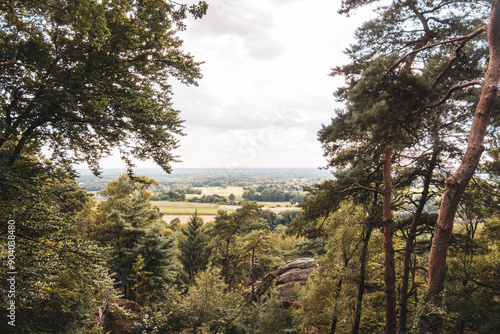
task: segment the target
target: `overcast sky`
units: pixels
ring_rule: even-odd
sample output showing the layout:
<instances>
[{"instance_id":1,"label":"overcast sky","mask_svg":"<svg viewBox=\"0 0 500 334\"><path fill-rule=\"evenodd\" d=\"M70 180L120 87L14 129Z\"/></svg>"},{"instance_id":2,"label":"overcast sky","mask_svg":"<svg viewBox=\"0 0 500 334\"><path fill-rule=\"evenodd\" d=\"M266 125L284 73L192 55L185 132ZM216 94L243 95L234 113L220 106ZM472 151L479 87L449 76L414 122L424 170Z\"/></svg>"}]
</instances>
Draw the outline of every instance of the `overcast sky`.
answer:
<instances>
[{"instance_id":1,"label":"overcast sky","mask_svg":"<svg viewBox=\"0 0 500 334\"><path fill-rule=\"evenodd\" d=\"M181 137L181 147L175 151L183 162L174 164L174 168L185 167L219 167L228 168L251 167L318 167L326 164L316 135L322 124L328 123L334 115L334 109L341 107L331 93L344 81L328 76L332 67L348 62L343 52L354 40L354 29L371 14L361 11L349 18L337 14L338 0L207 0L209 5L208 14L201 20L188 19L187 30L180 35L184 42L184 49L194 55L197 60L206 62L201 66L203 75L198 87L174 83L174 108L181 110L181 118L185 120L185 137ZM123 166L115 158L103 160L103 167L119 167ZM138 163L138 167L149 167L153 164ZM193 4L198 1L182 1Z\"/></svg>"}]
</instances>

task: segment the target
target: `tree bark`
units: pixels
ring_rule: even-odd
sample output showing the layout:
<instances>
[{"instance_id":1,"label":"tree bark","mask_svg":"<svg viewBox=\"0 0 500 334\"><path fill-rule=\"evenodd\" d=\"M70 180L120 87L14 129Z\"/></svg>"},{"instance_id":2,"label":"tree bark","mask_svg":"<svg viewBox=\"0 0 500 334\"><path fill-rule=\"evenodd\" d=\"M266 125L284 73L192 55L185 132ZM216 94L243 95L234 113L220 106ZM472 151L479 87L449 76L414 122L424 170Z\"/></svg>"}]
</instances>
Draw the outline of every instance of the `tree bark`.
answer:
<instances>
[{"instance_id":1,"label":"tree bark","mask_svg":"<svg viewBox=\"0 0 500 334\"><path fill-rule=\"evenodd\" d=\"M334 306L333 310L333 314L332 323L330 329L330 334L335 334L337 322L338 322L337 307L339 296L341 292L342 288L343 280L341 279L338 280L335 298Z\"/></svg>"},{"instance_id":2,"label":"tree bark","mask_svg":"<svg viewBox=\"0 0 500 334\"><path fill-rule=\"evenodd\" d=\"M364 294L366 277L366 268L368 253L368 249L372 231L374 226L370 223L366 228L366 232L365 236L363 240L363 246L360 259L360 283L359 281L357 300L355 314L355 319L352 334L357 334L359 331L361 321L362 305L363 298Z\"/></svg>"},{"instance_id":3,"label":"tree bark","mask_svg":"<svg viewBox=\"0 0 500 334\"><path fill-rule=\"evenodd\" d=\"M409 276L414 243L416 236L418 224L420 224L421 216L428 198L430 184L432 179L433 172L437 163L437 159L439 152L439 150L435 144L432 155L424 180L424 185L418 206L414 214L410 227L410 231L407 238L403 254L403 258L399 302L399 313L398 334L403 334L407 333L407 317L408 309L407 302L409 297L408 293L409 283Z\"/></svg>"},{"instance_id":4,"label":"tree bark","mask_svg":"<svg viewBox=\"0 0 500 334\"><path fill-rule=\"evenodd\" d=\"M254 301L255 299L255 250L259 242L261 241L262 237L260 234L259 237L255 244L254 244L252 248L251 269L251 300Z\"/></svg>"},{"instance_id":5,"label":"tree bark","mask_svg":"<svg viewBox=\"0 0 500 334\"><path fill-rule=\"evenodd\" d=\"M454 219L462 195L468 183L472 177L479 163L481 155L484 150L484 139L491 114L498 95L498 86L500 79L500 0L493 3L487 31L490 55L490 59L480 98L474 115L468 139L468 146L458 169L446 182L435 230L434 238L432 243L429 261L429 286L428 299L440 306L441 302L440 294L443 290L447 268L446 264L447 254L452 234Z\"/></svg>"},{"instance_id":6,"label":"tree bark","mask_svg":"<svg viewBox=\"0 0 500 334\"><path fill-rule=\"evenodd\" d=\"M383 196L383 223L384 245L385 260L384 267L385 295L385 324L386 334L396 334L397 331L396 306L395 272L394 263L393 230L392 207L392 188L391 163L393 148L392 141L391 143L386 144L384 156L383 173L384 189Z\"/></svg>"}]
</instances>

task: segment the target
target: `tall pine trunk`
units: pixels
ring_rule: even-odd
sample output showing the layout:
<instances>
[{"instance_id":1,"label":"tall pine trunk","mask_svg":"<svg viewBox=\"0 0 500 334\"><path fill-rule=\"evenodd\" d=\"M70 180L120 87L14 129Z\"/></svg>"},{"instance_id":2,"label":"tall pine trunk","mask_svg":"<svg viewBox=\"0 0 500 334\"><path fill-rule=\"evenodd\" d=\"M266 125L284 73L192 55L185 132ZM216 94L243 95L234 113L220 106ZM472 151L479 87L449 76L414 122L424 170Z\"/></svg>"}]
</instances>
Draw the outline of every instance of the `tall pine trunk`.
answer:
<instances>
[{"instance_id":1,"label":"tall pine trunk","mask_svg":"<svg viewBox=\"0 0 500 334\"><path fill-rule=\"evenodd\" d=\"M369 223L366 227L366 233L363 239L363 246L360 258L360 279L358 287L358 292L356 304L355 315L355 319L352 334L356 334L359 332L361 321L362 305L365 287L366 275L366 271L368 255L368 251L371 235L373 228L373 224Z\"/></svg>"},{"instance_id":2,"label":"tall pine trunk","mask_svg":"<svg viewBox=\"0 0 500 334\"><path fill-rule=\"evenodd\" d=\"M336 328L338 321L338 317L337 306L339 297L342 289L343 280L342 278L338 280L333 309L333 314L332 323L330 329L330 334L335 334Z\"/></svg>"},{"instance_id":3,"label":"tall pine trunk","mask_svg":"<svg viewBox=\"0 0 500 334\"><path fill-rule=\"evenodd\" d=\"M410 231L407 238L403 254L403 258L399 302L399 314L398 333L403 334L407 333L408 298L409 278L411 263L411 259L418 226L420 222L425 205L428 199L429 189L433 173L437 163L437 159L439 152L437 143L435 143L432 156L424 180L424 185L418 206L414 214L410 227Z\"/></svg>"},{"instance_id":4,"label":"tall pine trunk","mask_svg":"<svg viewBox=\"0 0 500 334\"><path fill-rule=\"evenodd\" d=\"M384 267L385 295L385 322L386 334L396 334L397 330L396 305L395 272L393 237L392 201L392 179L391 172L392 168L391 161L392 159L393 145L391 141L390 143L386 144L384 156L383 173L384 188L383 197L383 223L384 245L385 260Z\"/></svg>"},{"instance_id":5,"label":"tall pine trunk","mask_svg":"<svg viewBox=\"0 0 500 334\"><path fill-rule=\"evenodd\" d=\"M440 295L443 290L447 268L446 264L447 254L452 234L454 219L462 195L468 183L472 177L479 163L481 155L484 150L484 139L491 114L498 95L498 86L500 79L500 1L494 1L490 17L490 22L487 29L490 57L488 68L482 88L480 99L475 112L468 139L468 146L460 165L457 170L446 182L435 230L434 238L432 243L429 261L429 286L428 299L439 305L441 301Z\"/></svg>"}]
</instances>

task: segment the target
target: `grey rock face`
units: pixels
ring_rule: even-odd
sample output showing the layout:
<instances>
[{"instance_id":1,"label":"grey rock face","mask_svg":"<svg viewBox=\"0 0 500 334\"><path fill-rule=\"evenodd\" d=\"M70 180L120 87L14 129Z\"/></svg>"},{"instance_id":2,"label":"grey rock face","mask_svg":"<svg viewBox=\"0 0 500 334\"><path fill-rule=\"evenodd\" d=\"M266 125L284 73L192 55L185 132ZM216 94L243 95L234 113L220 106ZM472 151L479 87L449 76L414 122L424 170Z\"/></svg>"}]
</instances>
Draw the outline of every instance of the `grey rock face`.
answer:
<instances>
[{"instance_id":1,"label":"grey rock face","mask_svg":"<svg viewBox=\"0 0 500 334\"><path fill-rule=\"evenodd\" d=\"M255 283L255 288L256 296L260 297L268 291L270 287L275 286L283 303L287 306L299 304L295 288L306 284L307 279L312 272L317 268L317 264L315 263L313 258L298 258L287 262L279 267L273 272L268 274L260 281ZM247 296L250 296L250 291L247 289Z\"/></svg>"}]
</instances>

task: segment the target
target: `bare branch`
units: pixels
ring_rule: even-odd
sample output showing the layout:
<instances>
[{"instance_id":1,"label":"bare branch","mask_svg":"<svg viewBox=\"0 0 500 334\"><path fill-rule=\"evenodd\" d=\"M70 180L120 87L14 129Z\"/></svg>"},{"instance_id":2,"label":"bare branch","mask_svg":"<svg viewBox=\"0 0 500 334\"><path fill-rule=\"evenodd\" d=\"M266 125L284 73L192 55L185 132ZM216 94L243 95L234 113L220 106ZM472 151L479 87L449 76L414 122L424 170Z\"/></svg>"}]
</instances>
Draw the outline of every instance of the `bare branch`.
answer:
<instances>
[{"instance_id":1,"label":"bare branch","mask_svg":"<svg viewBox=\"0 0 500 334\"><path fill-rule=\"evenodd\" d=\"M435 43L419 48L413 50L402 57L386 71L385 76L389 74L393 70L407 58L421 51L435 47L441 45L446 44L463 41L468 41L480 34L486 31L487 25L484 25L468 35L453 38L448 40Z\"/></svg>"},{"instance_id":2,"label":"bare branch","mask_svg":"<svg viewBox=\"0 0 500 334\"><path fill-rule=\"evenodd\" d=\"M446 102L453 92L457 90L476 85L478 85L482 86L483 82L479 80L473 80L475 81L465 82L467 83L458 84L450 88L443 99L433 104L424 106L427 108L430 108L438 106Z\"/></svg>"},{"instance_id":3,"label":"bare branch","mask_svg":"<svg viewBox=\"0 0 500 334\"><path fill-rule=\"evenodd\" d=\"M384 162L383 161L379 163L373 171L368 174L366 178L366 182L368 182L369 178L378 171L379 171L381 167L382 167Z\"/></svg>"},{"instance_id":4,"label":"bare branch","mask_svg":"<svg viewBox=\"0 0 500 334\"><path fill-rule=\"evenodd\" d=\"M428 272L428 269L424 267L420 266L414 266L409 269L418 269L422 270L426 272Z\"/></svg>"},{"instance_id":5,"label":"bare branch","mask_svg":"<svg viewBox=\"0 0 500 334\"><path fill-rule=\"evenodd\" d=\"M18 50L15 50L14 54L11 60L3 62L0 62L0 66L4 66L11 65L15 63L16 55L17 57Z\"/></svg>"},{"instance_id":6,"label":"bare branch","mask_svg":"<svg viewBox=\"0 0 500 334\"><path fill-rule=\"evenodd\" d=\"M356 183L355 183L350 186L350 187L345 189L341 191L335 191L336 194L340 194L348 192L355 190L359 190L361 189L377 193L381 194L384 193L380 190L366 186L361 185Z\"/></svg>"}]
</instances>

